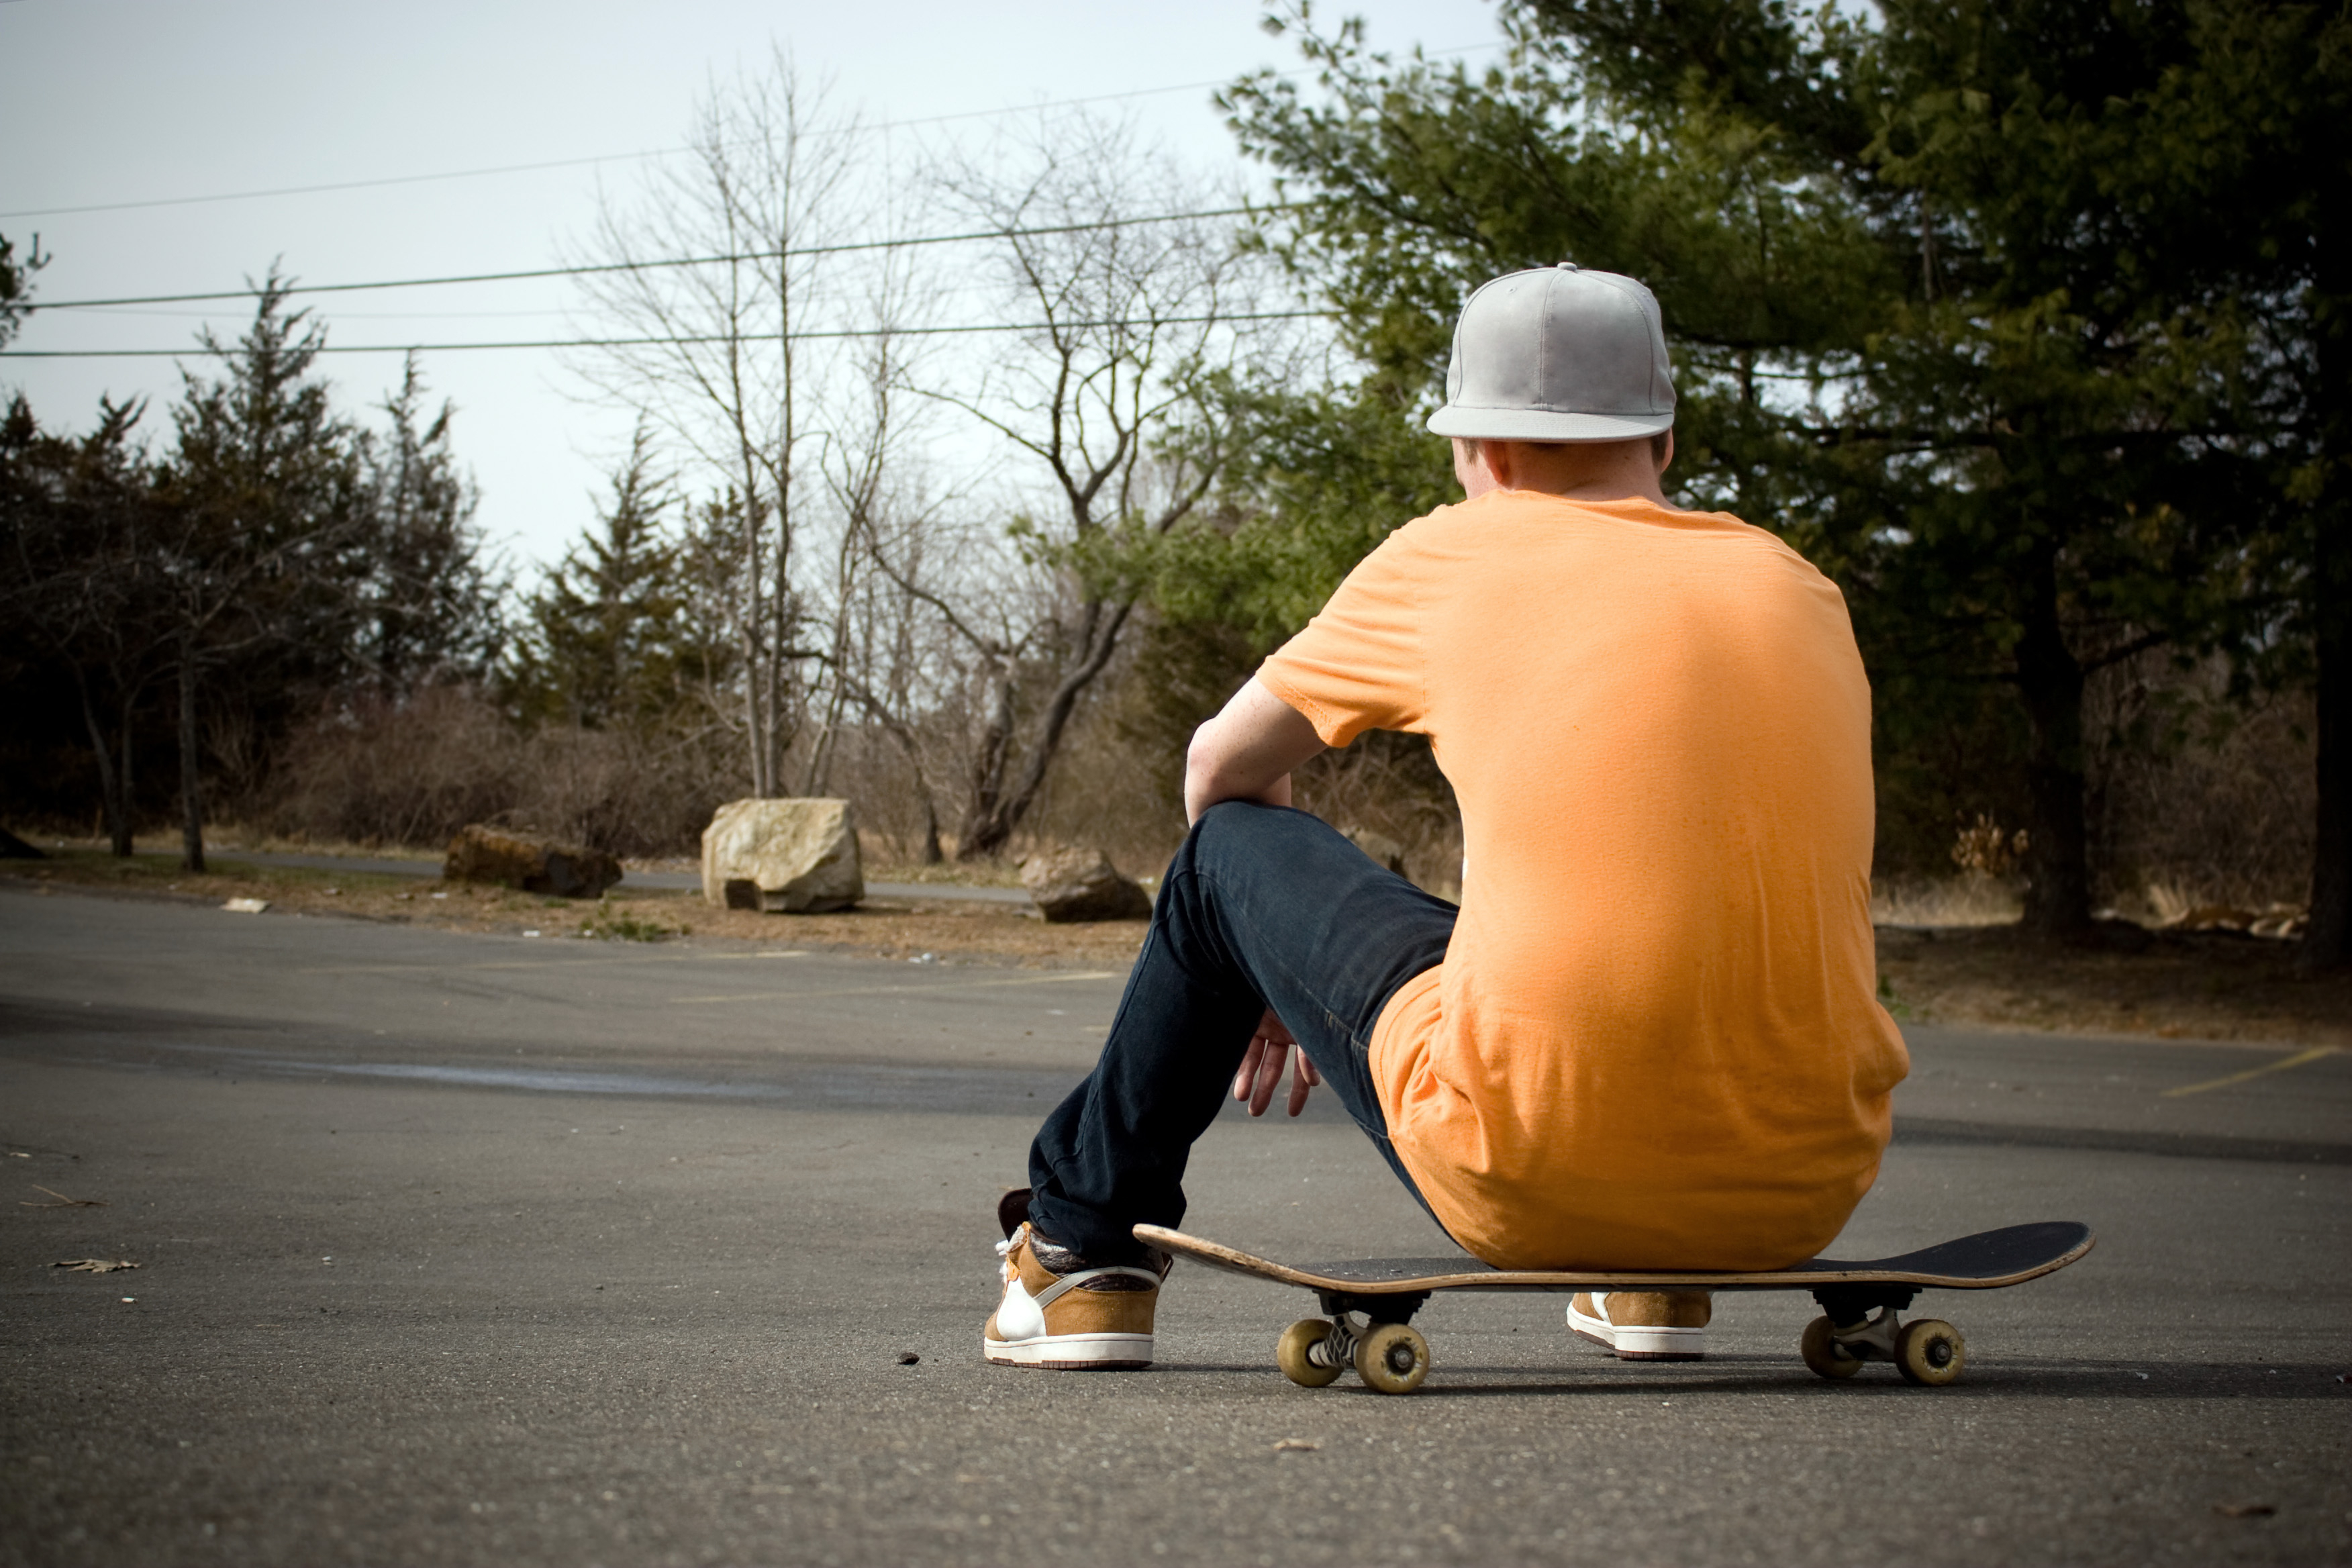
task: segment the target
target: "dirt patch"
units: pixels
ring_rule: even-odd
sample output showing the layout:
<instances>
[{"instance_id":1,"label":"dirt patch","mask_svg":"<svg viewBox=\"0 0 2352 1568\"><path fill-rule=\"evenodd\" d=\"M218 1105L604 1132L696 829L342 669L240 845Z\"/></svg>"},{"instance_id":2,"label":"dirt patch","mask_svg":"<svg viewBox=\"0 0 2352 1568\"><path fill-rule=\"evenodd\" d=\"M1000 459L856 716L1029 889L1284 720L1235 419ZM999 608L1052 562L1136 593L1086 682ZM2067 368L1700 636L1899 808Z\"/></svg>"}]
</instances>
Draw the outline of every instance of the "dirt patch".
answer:
<instances>
[{"instance_id":1,"label":"dirt patch","mask_svg":"<svg viewBox=\"0 0 2352 1568\"><path fill-rule=\"evenodd\" d=\"M66 849L43 861L0 861L0 874L41 887L172 899L218 906L236 898L268 900L269 914L331 915L509 935L536 934L543 939L747 943L898 958L989 962L1031 967L1125 967L1139 950L1147 922L1139 920L1052 927L1006 901L870 899L855 910L823 915L783 915L712 908L692 890L615 889L600 900L569 900L417 876L256 866L227 862L201 877L182 873L174 858L142 855L121 860L102 853Z\"/></svg>"},{"instance_id":2,"label":"dirt patch","mask_svg":"<svg viewBox=\"0 0 2352 1568\"><path fill-rule=\"evenodd\" d=\"M2225 932L2150 932L2145 949L2132 952L2053 948L2026 940L2013 925L1932 929L1880 927L1878 946L1882 994L1898 1019L2068 1033L2352 1047L2352 973L2309 978L2294 972L2294 942Z\"/></svg>"}]
</instances>

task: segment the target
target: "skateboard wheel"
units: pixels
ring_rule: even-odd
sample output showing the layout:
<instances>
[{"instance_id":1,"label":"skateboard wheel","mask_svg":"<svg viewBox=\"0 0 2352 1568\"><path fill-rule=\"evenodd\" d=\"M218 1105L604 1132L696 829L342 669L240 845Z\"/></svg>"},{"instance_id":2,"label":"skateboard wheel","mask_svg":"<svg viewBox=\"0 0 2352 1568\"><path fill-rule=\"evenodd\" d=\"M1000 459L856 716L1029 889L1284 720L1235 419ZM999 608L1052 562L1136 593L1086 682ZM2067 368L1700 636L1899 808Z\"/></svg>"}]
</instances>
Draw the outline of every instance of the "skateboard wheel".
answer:
<instances>
[{"instance_id":1,"label":"skateboard wheel","mask_svg":"<svg viewBox=\"0 0 2352 1568\"><path fill-rule=\"evenodd\" d=\"M1946 1321L1922 1319L1904 1325L1895 1340L1895 1363L1903 1378L1916 1385L1938 1386L1951 1384L1959 1377L1965 1363L1965 1342L1958 1331Z\"/></svg>"},{"instance_id":2,"label":"skateboard wheel","mask_svg":"<svg viewBox=\"0 0 2352 1568\"><path fill-rule=\"evenodd\" d=\"M1801 1341L1801 1355L1808 1368L1823 1378L1836 1380L1853 1377L1861 1368L1864 1363L1836 1340L1832 1323L1828 1316L1818 1316L1807 1325Z\"/></svg>"},{"instance_id":3,"label":"skateboard wheel","mask_svg":"<svg viewBox=\"0 0 2352 1568\"><path fill-rule=\"evenodd\" d=\"M1292 1383L1307 1387L1324 1387L1340 1376L1343 1367L1338 1363L1324 1365L1309 1358L1309 1349L1330 1339L1334 1325L1323 1319L1307 1319L1292 1323L1282 1334L1276 1346L1276 1365Z\"/></svg>"},{"instance_id":4,"label":"skateboard wheel","mask_svg":"<svg viewBox=\"0 0 2352 1568\"><path fill-rule=\"evenodd\" d=\"M1407 1323L1378 1324L1358 1340L1354 1359L1359 1376L1367 1386L1384 1394L1405 1394L1418 1387L1425 1376L1431 1361L1426 1340Z\"/></svg>"}]
</instances>

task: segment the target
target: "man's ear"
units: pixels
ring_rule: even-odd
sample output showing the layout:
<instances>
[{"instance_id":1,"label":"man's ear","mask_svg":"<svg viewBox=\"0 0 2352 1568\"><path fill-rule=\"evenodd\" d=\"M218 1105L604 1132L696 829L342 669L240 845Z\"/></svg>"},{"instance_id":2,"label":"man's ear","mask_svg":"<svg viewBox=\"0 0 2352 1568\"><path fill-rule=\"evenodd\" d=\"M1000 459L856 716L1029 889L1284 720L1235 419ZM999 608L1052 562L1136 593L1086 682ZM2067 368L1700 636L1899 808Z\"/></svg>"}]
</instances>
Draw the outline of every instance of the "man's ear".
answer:
<instances>
[{"instance_id":1,"label":"man's ear","mask_svg":"<svg viewBox=\"0 0 2352 1568\"><path fill-rule=\"evenodd\" d=\"M1670 427L1664 434L1664 442L1657 458L1657 472L1663 476L1671 465L1675 455L1675 431Z\"/></svg>"}]
</instances>

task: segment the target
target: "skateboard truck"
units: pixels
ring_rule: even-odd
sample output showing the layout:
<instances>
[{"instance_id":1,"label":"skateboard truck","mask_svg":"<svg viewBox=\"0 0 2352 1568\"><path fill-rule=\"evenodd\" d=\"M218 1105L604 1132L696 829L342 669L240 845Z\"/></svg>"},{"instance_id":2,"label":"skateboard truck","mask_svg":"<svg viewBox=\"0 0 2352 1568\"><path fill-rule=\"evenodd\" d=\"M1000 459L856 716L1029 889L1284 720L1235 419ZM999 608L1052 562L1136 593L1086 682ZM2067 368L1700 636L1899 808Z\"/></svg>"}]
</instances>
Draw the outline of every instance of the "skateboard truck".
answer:
<instances>
[{"instance_id":1,"label":"skateboard truck","mask_svg":"<svg viewBox=\"0 0 2352 1568\"><path fill-rule=\"evenodd\" d=\"M1811 1293L1825 1314L1809 1324L1801 1342L1801 1353L1808 1368L1826 1379L1850 1378L1868 1361L1892 1362L1906 1382L1937 1387L1957 1380L1965 1363L1965 1342L1957 1330L1940 1320L1921 1319L1902 1324L1898 1316L1916 1298L1918 1288L1896 1286L1839 1286L1816 1289Z\"/></svg>"},{"instance_id":2,"label":"skateboard truck","mask_svg":"<svg viewBox=\"0 0 2352 1568\"><path fill-rule=\"evenodd\" d=\"M1276 1363L1290 1380L1303 1386L1324 1386L1352 1367L1366 1385L1381 1393L1409 1393L1424 1380L1431 1362L1427 1341L1409 1324L1412 1315L1429 1300L1430 1292L1356 1293L1325 1289L1316 1292L1327 1318L1299 1320L1286 1330L1277 1343Z\"/></svg>"}]
</instances>

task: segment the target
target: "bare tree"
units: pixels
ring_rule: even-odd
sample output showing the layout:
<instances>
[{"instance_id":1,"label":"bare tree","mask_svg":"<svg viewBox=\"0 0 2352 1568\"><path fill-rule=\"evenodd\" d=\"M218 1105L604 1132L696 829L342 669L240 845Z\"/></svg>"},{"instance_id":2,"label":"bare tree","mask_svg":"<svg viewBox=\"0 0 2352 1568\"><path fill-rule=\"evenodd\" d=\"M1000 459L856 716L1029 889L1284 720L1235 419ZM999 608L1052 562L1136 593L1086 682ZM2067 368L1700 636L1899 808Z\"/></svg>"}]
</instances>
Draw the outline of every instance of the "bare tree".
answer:
<instances>
[{"instance_id":1,"label":"bare tree","mask_svg":"<svg viewBox=\"0 0 2352 1568\"><path fill-rule=\"evenodd\" d=\"M593 386L648 416L675 437L715 489L731 491L740 552L736 598L741 724L755 795L779 796L804 698L800 671L811 651L797 646L805 611L794 584L806 505L798 489L804 447L815 433L827 368L803 338L820 300L824 246L842 237L847 187L861 144L856 117L830 110L824 89L805 86L789 58L777 54L767 74L713 88L698 109L685 161L656 173L633 201L605 201L583 259L614 268L585 277L591 310L614 335L652 341L602 350L578 367Z\"/></svg>"},{"instance_id":2,"label":"bare tree","mask_svg":"<svg viewBox=\"0 0 2352 1568\"><path fill-rule=\"evenodd\" d=\"M908 381L914 372L924 289L906 250L883 250L871 257L861 325L848 330L856 334L823 444L820 469L829 503L830 578L810 585L811 629L823 626L823 645L812 691L815 719L802 760L801 794L824 794L848 718L854 710L879 721L896 736L893 721L911 719L900 709L885 718L877 695L891 686L876 680L876 656L891 643L880 624L909 607L902 594L877 592L874 542L878 537L919 537L927 531L938 507L925 499L910 452L925 406L908 395Z\"/></svg>"},{"instance_id":3,"label":"bare tree","mask_svg":"<svg viewBox=\"0 0 2352 1568\"><path fill-rule=\"evenodd\" d=\"M842 492L846 533L859 563L877 569L862 571L854 584L854 615L845 618L840 655L831 670L836 689L890 740L907 763L922 824L919 859L926 865L942 861L938 781L943 774L929 738L940 717L955 712L966 682L957 666L957 647L942 643L935 560L954 553L955 542L943 526L942 513L952 499L929 495L909 465L900 462L887 468L856 469L861 483ZM878 408L887 384L875 380ZM874 481L884 471L890 476L887 484Z\"/></svg>"},{"instance_id":4,"label":"bare tree","mask_svg":"<svg viewBox=\"0 0 2352 1568\"><path fill-rule=\"evenodd\" d=\"M1009 349L962 378L923 389L1009 442L1022 486L1039 504L1013 524L1014 565L1033 573L1032 594L957 598L924 585L888 562L902 586L923 595L979 659L983 690L972 748L960 859L999 856L1037 799L1080 700L1110 663L1138 602L1099 563L1124 540L1163 534L1194 513L1234 448L1241 403L1226 393L1253 365L1257 271L1231 226L1214 220L1136 221L1214 206L1164 158L1139 148L1131 126L1074 114L1040 121L1022 137L943 163L934 180L946 203L998 236L987 277L1008 320L1024 324Z\"/></svg>"}]
</instances>

